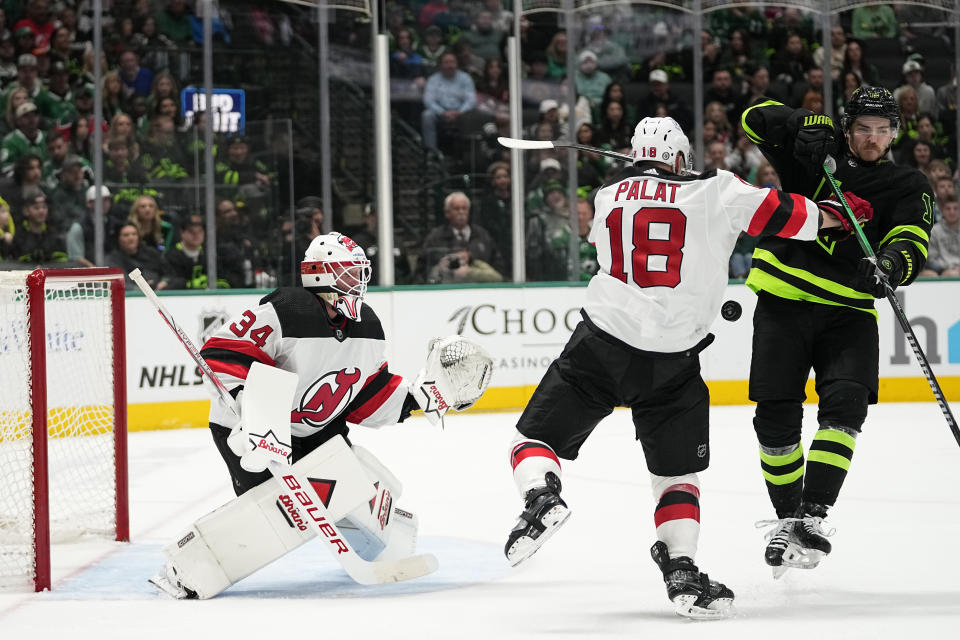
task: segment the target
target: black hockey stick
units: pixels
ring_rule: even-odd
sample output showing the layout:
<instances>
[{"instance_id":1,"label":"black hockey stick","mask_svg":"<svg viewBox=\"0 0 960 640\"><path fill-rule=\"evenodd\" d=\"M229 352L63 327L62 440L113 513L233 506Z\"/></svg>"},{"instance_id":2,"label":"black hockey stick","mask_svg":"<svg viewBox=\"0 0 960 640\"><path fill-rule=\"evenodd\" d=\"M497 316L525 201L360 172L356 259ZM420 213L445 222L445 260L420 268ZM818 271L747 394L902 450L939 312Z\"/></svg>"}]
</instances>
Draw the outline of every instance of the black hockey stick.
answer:
<instances>
[{"instance_id":1,"label":"black hockey stick","mask_svg":"<svg viewBox=\"0 0 960 640\"><path fill-rule=\"evenodd\" d=\"M497 140L502 146L513 149L539 149L570 148L607 156L632 164L635 160L632 156L614 151L574 143L570 143L559 141L544 141L517 139L500 136Z\"/></svg>"},{"instance_id":2,"label":"black hockey stick","mask_svg":"<svg viewBox=\"0 0 960 640\"><path fill-rule=\"evenodd\" d=\"M879 277L885 289L886 296L924 374L950 429L960 446L960 430L940 386L908 320L900 302L886 277L881 273ZM836 161L829 156L823 166L824 173L830 183L833 190L844 209L845 214L852 225L859 245L866 256L875 262L875 253L850 208L832 173L836 166Z\"/></svg>"}]
</instances>

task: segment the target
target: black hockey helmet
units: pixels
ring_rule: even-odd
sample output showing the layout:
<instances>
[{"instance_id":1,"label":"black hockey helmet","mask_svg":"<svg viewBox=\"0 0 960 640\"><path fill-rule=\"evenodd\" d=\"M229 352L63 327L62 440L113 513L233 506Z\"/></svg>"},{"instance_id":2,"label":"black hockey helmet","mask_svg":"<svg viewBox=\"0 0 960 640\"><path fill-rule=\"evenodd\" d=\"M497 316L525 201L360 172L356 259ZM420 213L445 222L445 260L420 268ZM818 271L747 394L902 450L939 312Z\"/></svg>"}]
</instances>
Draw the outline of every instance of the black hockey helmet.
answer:
<instances>
[{"instance_id":1,"label":"black hockey helmet","mask_svg":"<svg viewBox=\"0 0 960 640\"><path fill-rule=\"evenodd\" d=\"M843 131L848 132L855 119L860 116L875 116L887 118L893 127L899 127L900 121L900 112L899 105L890 91L882 87L863 86L855 89L845 107L844 114L841 122Z\"/></svg>"}]
</instances>

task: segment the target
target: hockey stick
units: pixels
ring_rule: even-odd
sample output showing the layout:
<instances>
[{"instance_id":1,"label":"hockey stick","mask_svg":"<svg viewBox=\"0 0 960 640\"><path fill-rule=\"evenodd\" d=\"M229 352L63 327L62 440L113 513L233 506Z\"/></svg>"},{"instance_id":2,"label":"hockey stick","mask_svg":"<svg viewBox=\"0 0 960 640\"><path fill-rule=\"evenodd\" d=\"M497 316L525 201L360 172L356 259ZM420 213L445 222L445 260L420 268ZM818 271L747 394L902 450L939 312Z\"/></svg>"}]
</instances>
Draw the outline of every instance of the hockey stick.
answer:
<instances>
[{"instance_id":1,"label":"hockey stick","mask_svg":"<svg viewBox=\"0 0 960 640\"><path fill-rule=\"evenodd\" d=\"M893 309L895 315L912 349L926 379L956 441L960 446L960 430L935 375L919 343L902 306L887 278L881 274L880 278L885 290L886 297ZM875 263L875 253L851 210L847 201L832 173L836 168L836 162L829 155L823 166L824 173L844 209L845 214L852 225L858 242L864 254Z\"/></svg>"},{"instance_id":2,"label":"hockey stick","mask_svg":"<svg viewBox=\"0 0 960 640\"><path fill-rule=\"evenodd\" d=\"M635 159L629 155L609 150L574 143L570 143L559 141L542 141L518 139L506 137L498 137L498 142L503 146L507 148L524 150L537 149L570 148L607 156L632 164Z\"/></svg>"},{"instance_id":3,"label":"hockey stick","mask_svg":"<svg viewBox=\"0 0 960 640\"><path fill-rule=\"evenodd\" d=\"M268 468L280 487L286 502L294 506L303 520L311 526L318 537L329 541L327 548L351 578L359 584L368 585L402 581L424 576L436 570L438 566L436 558L430 554L415 555L393 561L369 561L362 559L349 544L336 525L328 517L328 511L310 482L289 466L290 437L272 438L280 446L269 447L265 439L256 444L269 459ZM239 419L240 413L236 401L202 357L190 339L179 326L141 274L138 268L128 274L154 306L188 352L196 364L209 378L226 404ZM289 422L285 428L289 436Z\"/></svg>"}]
</instances>

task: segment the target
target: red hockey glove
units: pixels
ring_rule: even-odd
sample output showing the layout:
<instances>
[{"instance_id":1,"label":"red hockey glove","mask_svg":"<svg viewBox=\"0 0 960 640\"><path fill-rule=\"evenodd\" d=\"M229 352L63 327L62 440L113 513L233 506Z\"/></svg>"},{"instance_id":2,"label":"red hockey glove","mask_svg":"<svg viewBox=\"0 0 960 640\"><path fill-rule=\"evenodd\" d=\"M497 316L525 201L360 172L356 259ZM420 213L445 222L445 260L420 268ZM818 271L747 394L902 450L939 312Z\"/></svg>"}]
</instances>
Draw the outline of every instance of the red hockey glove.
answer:
<instances>
[{"instance_id":1,"label":"red hockey glove","mask_svg":"<svg viewBox=\"0 0 960 640\"><path fill-rule=\"evenodd\" d=\"M847 239L854 231L853 226L841 203L836 199L827 199L816 202L819 207L829 212L840 220L844 232L837 230L831 234L832 238L839 241ZM844 195L857 223L861 226L873 218L874 212L871 204L867 201L848 191Z\"/></svg>"}]
</instances>

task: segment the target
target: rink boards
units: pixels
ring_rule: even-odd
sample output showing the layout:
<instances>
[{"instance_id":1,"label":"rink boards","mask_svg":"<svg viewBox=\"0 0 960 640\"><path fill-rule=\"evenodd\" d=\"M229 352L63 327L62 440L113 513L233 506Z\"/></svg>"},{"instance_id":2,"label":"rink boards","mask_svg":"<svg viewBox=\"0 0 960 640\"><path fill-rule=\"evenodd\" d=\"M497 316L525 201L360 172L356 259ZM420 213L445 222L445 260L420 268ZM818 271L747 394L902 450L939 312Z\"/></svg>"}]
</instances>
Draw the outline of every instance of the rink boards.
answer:
<instances>
[{"instance_id":1,"label":"rink boards","mask_svg":"<svg viewBox=\"0 0 960 640\"><path fill-rule=\"evenodd\" d=\"M369 292L366 300L377 311L387 335L387 358L392 371L411 378L423 364L429 338L460 333L481 343L494 357L495 369L490 389L476 406L476 410L514 410L524 405L552 359L557 356L580 318L580 310L586 291L584 286L467 286L453 287L407 288ZM137 295L126 299L127 363L129 423L131 430L206 426L210 396L191 359L146 299ZM960 280L917 283L897 293L948 400L960 401ZM711 328L717 339L701 356L704 377L710 387L712 404L748 404L747 387L755 294L741 284L729 284L723 300L735 300L742 305L743 315L733 323L717 318ZM888 304L882 300L876 305L879 312L881 402L932 401L931 391ZM264 292L183 292L163 296L163 302L199 348L209 334L233 316L257 305ZM807 398L816 400L810 381Z\"/></svg>"}]
</instances>

